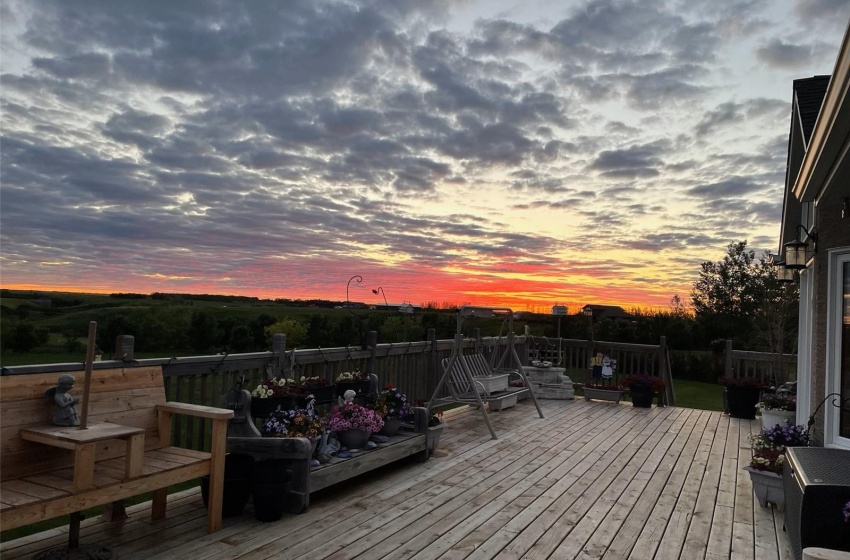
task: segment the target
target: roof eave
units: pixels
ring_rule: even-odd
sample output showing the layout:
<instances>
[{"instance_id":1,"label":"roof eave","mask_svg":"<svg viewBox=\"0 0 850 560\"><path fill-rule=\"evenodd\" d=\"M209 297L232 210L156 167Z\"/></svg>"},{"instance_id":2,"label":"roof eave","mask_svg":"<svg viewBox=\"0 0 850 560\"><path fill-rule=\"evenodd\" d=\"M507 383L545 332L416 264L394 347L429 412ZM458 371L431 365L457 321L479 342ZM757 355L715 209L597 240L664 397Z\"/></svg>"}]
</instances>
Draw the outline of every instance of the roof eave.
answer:
<instances>
[{"instance_id":1,"label":"roof eave","mask_svg":"<svg viewBox=\"0 0 850 560\"><path fill-rule=\"evenodd\" d=\"M846 114L850 108L850 96L847 91L850 84L850 24L844 38L828 88L798 175L793 188L794 195L799 201L806 202L817 200L828 185L828 180L837 160L845 149L844 143L827 142L827 139L847 138L850 131L850 119L841 119L839 115Z\"/></svg>"}]
</instances>

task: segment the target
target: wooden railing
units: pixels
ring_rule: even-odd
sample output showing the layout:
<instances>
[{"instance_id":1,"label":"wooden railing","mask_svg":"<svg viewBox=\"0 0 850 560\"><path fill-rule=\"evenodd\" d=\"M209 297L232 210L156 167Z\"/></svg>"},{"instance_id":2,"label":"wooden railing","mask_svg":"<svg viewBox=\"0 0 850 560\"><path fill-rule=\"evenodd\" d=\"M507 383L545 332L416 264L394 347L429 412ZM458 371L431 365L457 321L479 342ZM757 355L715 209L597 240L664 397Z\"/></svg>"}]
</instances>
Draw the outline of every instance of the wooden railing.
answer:
<instances>
[{"instance_id":1,"label":"wooden railing","mask_svg":"<svg viewBox=\"0 0 850 560\"><path fill-rule=\"evenodd\" d=\"M548 339L544 337L533 337L529 336L527 342L529 361L538 360L550 361L553 365L566 368L568 375L571 370L588 370L591 356L600 353L616 361L616 379L632 374L643 374L661 377L665 384L665 402L672 407L675 403L675 395L666 339L663 335L659 345L648 345L599 341L593 341L569 339Z\"/></svg>"},{"instance_id":2,"label":"wooden railing","mask_svg":"<svg viewBox=\"0 0 850 560\"><path fill-rule=\"evenodd\" d=\"M768 386L780 384L797 379L797 354L786 354L733 350L732 340L726 340L724 356L724 376L729 378L746 377L754 378Z\"/></svg>"},{"instance_id":3,"label":"wooden railing","mask_svg":"<svg viewBox=\"0 0 850 560\"><path fill-rule=\"evenodd\" d=\"M222 399L229 391L242 388L252 390L262 379L282 375L296 378L318 376L332 383L340 372L358 369L376 374L382 385L390 382L413 401L429 401L443 372L439 365L442 359L451 355L455 340L437 340L431 328L425 341L397 343L378 343L375 331L367 334L366 346L305 349L287 349L285 335L275 334L272 351L248 353L166 358L133 359L133 336L117 337L116 354L124 359L95 362L95 369L120 367L124 364L162 366L167 399L176 401L213 406L222 406ZM532 360L547 359L546 351L553 344L561 349L562 368L587 370L589 357L600 351L617 360L618 374L643 373L662 376L668 389L667 404L675 404L664 339L659 346L587 341L566 339L546 341L528 336L515 336L515 343L518 356L525 366ZM203 449L208 438L209 426L193 418L177 418L174 433L180 445ZM473 337L464 339L464 353L481 352L488 356L495 353L493 363L498 363L501 356L507 349L507 338L480 337L476 329ZM4 367L1 374L67 372L84 371L85 363L65 363Z\"/></svg>"}]
</instances>

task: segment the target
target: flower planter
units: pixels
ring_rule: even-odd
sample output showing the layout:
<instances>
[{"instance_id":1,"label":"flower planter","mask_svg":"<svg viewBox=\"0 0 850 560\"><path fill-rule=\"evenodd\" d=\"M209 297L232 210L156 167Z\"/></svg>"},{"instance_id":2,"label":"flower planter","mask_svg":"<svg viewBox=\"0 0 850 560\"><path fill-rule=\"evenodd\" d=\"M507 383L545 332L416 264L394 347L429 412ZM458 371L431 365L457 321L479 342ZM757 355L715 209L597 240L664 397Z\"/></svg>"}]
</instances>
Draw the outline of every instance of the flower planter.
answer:
<instances>
[{"instance_id":1,"label":"flower planter","mask_svg":"<svg viewBox=\"0 0 850 560\"><path fill-rule=\"evenodd\" d=\"M481 383L485 396L495 392L504 391L508 389L509 380L510 374L499 374L490 376L474 377L476 384Z\"/></svg>"},{"instance_id":2,"label":"flower planter","mask_svg":"<svg viewBox=\"0 0 850 560\"><path fill-rule=\"evenodd\" d=\"M727 386L725 392L730 416L742 419L755 419L756 415L756 407L759 401L761 389L752 387L737 387Z\"/></svg>"},{"instance_id":3,"label":"flower planter","mask_svg":"<svg viewBox=\"0 0 850 560\"><path fill-rule=\"evenodd\" d=\"M652 388L647 386L634 385L630 387L630 396L632 401L633 407L647 408L651 408L654 395Z\"/></svg>"},{"instance_id":4,"label":"flower planter","mask_svg":"<svg viewBox=\"0 0 850 560\"><path fill-rule=\"evenodd\" d=\"M399 430L401 426L401 419L393 417L389 417L384 419L384 425L380 432L380 434L387 436L394 436Z\"/></svg>"},{"instance_id":5,"label":"flower planter","mask_svg":"<svg viewBox=\"0 0 850 560\"><path fill-rule=\"evenodd\" d=\"M255 463L253 474L253 501L255 517L258 521L265 522L277 521L283 516L290 487L290 476L287 470L287 461L278 459L266 459Z\"/></svg>"},{"instance_id":6,"label":"flower planter","mask_svg":"<svg viewBox=\"0 0 850 560\"><path fill-rule=\"evenodd\" d=\"M778 424L778 425L785 426L785 421L789 419L792 426L795 422L796 416L796 411L790 411L771 409L762 409L761 414L763 429L771 428Z\"/></svg>"},{"instance_id":7,"label":"flower planter","mask_svg":"<svg viewBox=\"0 0 850 560\"><path fill-rule=\"evenodd\" d=\"M583 389L585 400L598 400L609 401L619 403L622 396L623 392L619 390L588 388L586 387Z\"/></svg>"},{"instance_id":8,"label":"flower planter","mask_svg":"<svg viewBox=\"0 0 850 560\"><path fill-rule=\"evenodd\" d=\"M340 397L344 397L344 393L348 390L353 390L359 396L369 395L369 389L370 381L366 380L364 381L353 381L337 382L335 386L336 388L336 395Z\"/></svg>"},{"instance_id":9,"label":"flower planter","mask_svg":"<svg viewBox=\"0 0 850 560\"><path fill-rule=\"evenodd\" d=\"M278 396L263 398L252 397L250 403L251 415L255 417L266 418L279 407L282 410L291 410L298 407L298 399L292 395L286 395L282 396Z\"/></svg>"},{"instance_id":10,"label":"flower planter","mask_svg":"<svg viewBox=\"0 0 850 560\"><path fill-rule=\"evenodd\" d=\"M426 442L428 457L431 457L437 449L440 438L444 428L445 424L442 423L435 426L429 426L427 429L426 438Z\"/></svg>"},{"instance_id":11,"label":"flower planter","mask_svg":"<svg viewBox=\"0 0 850 560\"><path fill-rule=\"evenodd\" d=\"M358 429L350 429L337 432L336 433L337 438L342 446L351 449L362 449L368 441L371 435L371 433L367 431Z\"/></svg>"},{"instance_id":12,"label":"flower planter","mask_svg":"<svg viewBox=\"0 0 850 560\"><path fill-rule=\"evenodd\" d=\"M498 411L506 409L512 407L516 406L518 399L517 394L513 394L508 396L499 398L487 399L486 401L490 410L494 411Z\"/></svg>"},{"instance_id":13,"label":"flower planter","mask_svg":"<svg viewBox=\"0 0 850 560\"><path fill-rule=\"evenodd\" d=\"M336 394L336 390L335 385L331 385L316 387L305 387L306 390L313 394L317 402L331 402L334 398ZM306 401L306 395L302 398Z\"/></svg>"},{"instance_id":14,"label":"flower planter","mask_svg":"<svg viewBox=\"0 0 850 560\"><path fill-rule=\"evenodd\" d=\"M762 471L748 466L743 469L750 473L754 493L760 505L764 507L770 504L774 505L779 512L784 511L784 492L782 476L778 474L768 471Z\"/></svg>"},{"instance_id":15,"label":"flower planter","mask_svg":"<svg viewBox=\"0 0 850 560\"><path fill-rule=\"evenodd\" d=\"M222 517L227 518L241 515L252 493L252 475L254 460L250 455L232 454L225 455L224 483L223 491ZM208 500L210 476L202 476L200 483L202 498L205 507L208 507Z\"/></svg>"}]
</instances>

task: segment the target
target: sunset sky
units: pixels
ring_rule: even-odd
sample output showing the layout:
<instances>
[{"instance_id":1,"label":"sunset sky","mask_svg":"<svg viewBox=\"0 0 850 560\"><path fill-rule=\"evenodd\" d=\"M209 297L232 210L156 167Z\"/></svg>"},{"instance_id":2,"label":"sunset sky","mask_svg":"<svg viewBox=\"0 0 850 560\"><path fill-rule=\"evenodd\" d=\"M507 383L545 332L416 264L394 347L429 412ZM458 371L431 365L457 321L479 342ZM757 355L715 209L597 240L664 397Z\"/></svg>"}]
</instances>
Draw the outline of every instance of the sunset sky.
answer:
<instances>
[{"instance_id":1,"label":"sunset sky","mask_svg":"<svg viewBox=\"0 0 850 560\"><path fill-rule=\"evenodd\" d=\"M758 253L777 249L793 79L831 73L850 15L849 0L576 1L231 1L2 0L0 48L2 131L0 145L0 280L4 288L100 292L181 292L343 300L352 275L350 300L380 303L371 290L382 286L389 302L495 304L536 311L561 303L576 309L586 303L665 308L675 293L687 300L702 261L719 260L730 242L745 240Z\"/></svg>"}]
</instances>

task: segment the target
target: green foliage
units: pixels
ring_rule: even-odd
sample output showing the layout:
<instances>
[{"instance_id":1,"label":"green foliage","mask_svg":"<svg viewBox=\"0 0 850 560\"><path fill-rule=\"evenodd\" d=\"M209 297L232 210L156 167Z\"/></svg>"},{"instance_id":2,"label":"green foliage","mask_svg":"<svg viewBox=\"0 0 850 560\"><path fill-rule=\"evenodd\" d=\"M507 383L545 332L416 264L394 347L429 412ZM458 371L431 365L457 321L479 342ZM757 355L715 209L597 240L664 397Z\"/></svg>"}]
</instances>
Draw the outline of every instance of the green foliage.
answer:
<instances>
[{"instance_id":1,"label":"green foliage","mask_svg":"<svg viewBox=\"0 0 850 560\"><path fill-rule=\"evenodd\" d=\"M796 313L799 294L796 284L783 284L778 282L774 269L767 261L767 256L756 259L754 252L746 249L746 241L729 244L722 260L715 262L703 262L699 276L692 289L692 300L698 331L703 339L703 344L713 340L731 338L736 340L736 345L763 351L787 351L796 339Z\"/></svg>"},{"instance_id":2,"label":"green foliage","mask_svg":"<svg viewBox=\"0 0 850 560\"><path fill-rule=\"evenodd\" d=\"M301 322L291 318L287 317L265 328L267 347L271 347L273 335L280 333L286 334L287 339L287 347L293 348L301 346L305 342L307 334L307 326Z\"/></svg>"},{"instance_id":3,"label":"green foliage","mask_svg":"<svg viewBox=\"0 0 850 560\"><path fill-rule=\"evenodd\" d=\"M27 321L21 321L10 328L9 334L4 337L4 346L14 352L27 352L48 341L49 333L46 329L37 327L33 324Z\"/></svg>"},{"instance_id":4,"label":"green foliage","mask_svg":"<svg viewBox=\"0 0 850 560\"><path fill-rule=\"evenodd\" d=\"M678 382L679 379L709 383L715 383L723 374L723 363L721 358L713 352L688 350L684 351L676 350L669 351L671 370Z\"/></svg>"}]
</instances>

